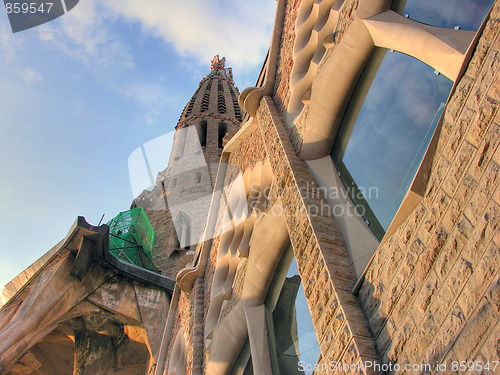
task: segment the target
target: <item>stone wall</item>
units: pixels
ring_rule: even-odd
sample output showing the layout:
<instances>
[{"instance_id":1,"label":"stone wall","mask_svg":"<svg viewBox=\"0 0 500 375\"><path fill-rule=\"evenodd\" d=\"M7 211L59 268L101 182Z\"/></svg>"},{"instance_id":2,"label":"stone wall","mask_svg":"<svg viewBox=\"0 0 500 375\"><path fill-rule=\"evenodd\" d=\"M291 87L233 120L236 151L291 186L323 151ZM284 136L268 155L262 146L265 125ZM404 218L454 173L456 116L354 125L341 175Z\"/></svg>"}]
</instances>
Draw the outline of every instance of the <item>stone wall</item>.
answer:
<instances>
[{"instance_id":1,"label":"stone wall","mask_svg":"<svg viewBox=\"0 0 500 375\"><path fill-rule=\"evenodd\" d=\"M259 129L256 129L239 147L237 150L230 154L228 161L229 167L225 177L224 186L230 186L231 182L237 177L238 173L242 173L248 168L252 168L259 162L263 162L266 157L266 152ZM210 254L210 259L206 273L206 309L208 309L211 281L215 268L220 239L219 235L213 239ZM225 206L221 204L219 208L218 219L214 230L216 234L220 233L223 218L225 210ZM225 194L230 193L226 188Z\"/></svg>"},{"instance_id":2,"label":"stone wall","mask_svg":"<svg viewBox=\"0 0 500 375\"><path fill-rule=\"evenodd\" d=\"M275 177L274 186L283 202L284 213L293 248L322 354L322 364L338 361L350 363L367 362L378 362L378 356L363 312L357 300L350 292L354 285L355 279L339 233L331 216L323 215L321 211L316 215L309 215L309 210L326 204L320 194L307 194L317 187L304 162L297 156L271 97L263 97L257 116Z\"/></svg>"},{"instance_id":3,"label":"stone wall","mask_svg":"<svg viewBox=\"0 0 500 375\"><path fill-rule=\"evenodd\" d=\"M185 349L184 353L186 366L185 371L186 374L193 374L199 375L203 374L203 366L204 360L203 356L204 346L203 321L203 296L204 284L203 279L197 279L190 294L181 291L176 308L173 312L175 315L174 325L171 333L167 352L165 368L165 373L168 373L170 362L180 360L173 355L176 342L177 335L180 329L185 339Z\"/></svg>"},{"instance_id":4,"label":"stone wall","mask_svg":"<svg viewBox=\"0 0 500 375\"><path fill-rule=\"evenodd\" d=\"M237 166L240 172L243 173L248 168L252 168L259 162L263 162L266 157L266 150L262 135L258 128L253 133L249 135L247 139L243 142L241 144L237 150L231 153L228 162L231 165ZM226 177L227 181L231 177ZM228 182L226 181L226 187Z\"/></svg>"},{"instance_id":5,"label":"stone wall","mask_svg":"<svg viewBox=\"0 0 500 375\"><path fill-rule=\"evenodd\" d=\"M288 0L285 9L285 18L283 26L280 44L280 53L278 58L273 98L274 99L280 115L285 116L290 96L289 81L290 83L290 76L293 66L293 48L295 40L295 27L298 10L301 2L300 0Z\"/></svg>"},{"instance_id":6,"label":"stone wall","mask_svg":"<svg viewBox=\"0 0 500 375\"><path fill-rule=\"evenodd\" d=\"M259 126L229 157L228 163L238 166L240 172L269 157L274 176L270 197L270 204L281 198L288 230L322 353L321 365L334 361L349 364L364 362L393 362L401 364L433 364L447 362L450 370L452 361L488 361L500 359L500 250L499 220L500 216L500 118L497 114L500 90L497 77L500 55L498 3L482 36L466 72L458 84L446 108L437 150L425 197L395 233L375 254L358 296L351 294L356 281L335 223L329 215L311 214L311 208L326 205L321 196L314 193L316 186L305 164L297 155L300 133L295 130L287 130L283 120L290 95L288 83L293 61L294 30L299 0L288 0L273 97L262 98L257 116ZM208 351L203 347L204 334L201 322L206 320L220 239L216 236L212 242L204 280L198 279L190 295L180 292L177 327L185 327L188 339L188 357L192 362L188 373L201 374L206 362ZM346 0L336 34L337 42L349 26L356 12L358 2ZM234 299L222 313L226 313L236 302L245 270L243 266L234 283ZM220 208L216 230L220 229L224 208ZM236 175L236 171L226 174L226 186ZM366 369L365 373L380 373Z\"/></svg>"},{"instance_id":7,"label":"stone wall","mask_svg":"<svg viewBox=\"0 0 500 375\"><path fill-rule=\"evenodd\" d=\"M370 361L377 362L378 358L367 321L357 300L350 292L354 285L355 277L350 268L348 258L332 217L320 215L308 215L308 208L326 205L319 193L309 194L316 186L305 164L296 154L271 97L267 97L262 100L258 115L259 127L230 156L228 162L237 166L242 171L269 157L275 177L269 197L270 206L280 198L283 203L288 230L301 276L323 358L322 364L328 364L333 360L353 363ZM182 291L178 307L178 326L190 327L186 335L190 337L188 345L191 349L189 353L193 353L194 340L198 340L200 336L193 335L193 325L197 319L193 319L193 306L203 306L205 320L210 303L211 287L217 259L220 237L213 239L204 281L204 300L201 304L194 287L190 297ZM236 304L244 268L235 277L233 301L222 311L223 316ZM223 214L223 207L219 212L216 232L220 230ZM235 173L227 173L225 182L226 186L235 178ZM203 358L206 365L208 358L208 351L206 347ZM198 326L198 331L203 335L203 328ZM173 331L172 338L177 334Z\"/></svg>"},{"instance_id":8,"label":"stone wall","mask_svg":"<svg viewBox=\"0 0 500 375\"><path fill-rule=\"evenodd\" d=\"M190 295L181 291L180 294L176 312L176 316L167 353L167 360L165 369L169 369L169 362L172 360L178 360L178 358L173 358L172 354L175 343L175 339L179 330L183 332L185 339L186 348L185 352L186 368L186 374L192 374L201 375L203 372L203 365L204 361L203 354L204 341L202 313L203 315L203 297L204 283L202 279L197 279Z\"/></svg>"},{"instance_id":9,"label":"stone wall","mask_svg":"<svg viewBox=\"0 0 500 375\"><path fill-rule=\"evenodd\" d=\"M449 371L453 361L500 361L500 278L500 232L499 228L500 212L500 118L498 114L498 104L500 100L500 83L498 77L500 54L500 4L497 2L463 78L459 82L445 110L444 119L425 197L389 240L379 248L366 274L360 297L384 362L434 365L447 362Z\"/></svg>"},{"instance_id":10,"label":"stone wall","mask_svg":"<svg viewBox=\"0 0 500 375\"><path fill-rule=\"evenodd\" d=\"M186 340L186 351L185 356L187 365L186 366L186 374L193 374L192 353L193 355L192 335L191 308L191 302L189 296L185 293L181 292L177 305L177 309L173 312L176 314L174 325L170 337L166 358L165 369L164 373L167 374L172 361L178 360L178 358L174 358L173 352L179 330L183 333Z\"/></svg>"},{"instance_id":11,"label":"stone wall","mask_svg":"<svg viewBox=\"0 0 500 375\"><path fill-rule=\"evenodd\" d=\"M249 167L253 167L260 161L264 161L266 157L266 152L259 129L257 129L239 146L238 150L234 151L229 157L228 164L237 168L230 167L225 177L224 186L230 186L230 184L237 176L238 172L243 173ZM205 317L210 303L210 295L213 275L214 275L220 240L220 236L216 236L212 241L208 264L205 273ZM225 206L221 204L219 211L214 233L216 234L220 233L225 209ZM225 194L229 193L226 188Z\"/></svg>"}]
</instances>

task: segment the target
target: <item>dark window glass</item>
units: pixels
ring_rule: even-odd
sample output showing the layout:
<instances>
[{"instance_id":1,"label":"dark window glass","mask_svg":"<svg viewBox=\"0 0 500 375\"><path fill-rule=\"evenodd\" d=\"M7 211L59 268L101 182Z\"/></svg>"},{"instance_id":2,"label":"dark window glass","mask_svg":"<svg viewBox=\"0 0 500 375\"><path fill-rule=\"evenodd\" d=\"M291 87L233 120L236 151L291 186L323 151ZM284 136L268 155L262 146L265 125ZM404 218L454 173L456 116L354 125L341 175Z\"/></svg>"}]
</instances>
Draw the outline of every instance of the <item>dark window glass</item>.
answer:
<instances>
[{"instance_id":1,"label":"dark window glass","mask_svg":"<svg viewBox=\"0 0 500 375\"><path fill-rule=\"evenodd\" d=\"M377 237L381 239L389 226L413 179L435 129L453 83L442 75L437 75L432 68L408 56L376 48L369 63L362 76L347 111L332 151L332 156L343 181L351 197ZM464 30L477 30L483 20L493 1L489 0L464 1L460 0L409 0L393 2L393 8L417 21L440 27L451 28L459 26Z\"/></svg>"},{"instance_id":2,"label":"dark window glass","mask_svg":"<svg viewBox=\"0 0 500 375\"><path fill-rule=\"evenodd\" d=\"M223 139L227 132L227 125L224 123L219 123L218 126L218 148L222 149L223 147Z\"/></svg>"},{"instance_id":3,"label":"dark window glass","mask_svg":"<svg viewBox=\"0 0 500 375\"><path fill-rule=\"evenodd\" d=\"M432 136L452 86L452 81L442 75L438 75L432 68L409 56L377 49L369 66L354 95L358 99L351 102L333 147L332 156L351 197L379 239L383 236L401 203L413 179ZM370 78L370 71L375 71L374 78Z\"/></svg>"},{"instance_id":4,"label":"dark window glass","mask_svg":"<svg viewBox=\"0 0 500 375\"><path fill-rule=\"evenodd\" d=\"M272 311L272 324L273 330L271 342L275 344L271 352L275 353L280 374L294 375L313 374L312 369L317 362L321 353L299 273L293 252L290 247L285 253L279 268L285 272L277 271L278 277L272 282L280 286L279 297Z\"/></svg>"},{"instance_id":5,"label":"dark window glass","mask_svg":"<svg viewBox=\"0 0 500 375\"><path fill-rule=\"evenodd\" d=\"M197 124L197 131L199 138L201 148L206 146L207 130L207 122L205 121L201 121L201 122Z\"/></svg>"},{"instance_id":6,"label":"dark window glass","mask_svg":"<svg viewBox=\"0 0 500 375\"><path fill-rule=\"evenodd\" d=\"M402 14L408 14L411 19L431 25L448 28L453 28L460 25L463 30L476 31L482 22L489 8L493 2L492 0L476 0L472 1L456 0L407 0L405 5L405 1L396 2L398 8L404 8Z\"/></svg>"}]
</instances>

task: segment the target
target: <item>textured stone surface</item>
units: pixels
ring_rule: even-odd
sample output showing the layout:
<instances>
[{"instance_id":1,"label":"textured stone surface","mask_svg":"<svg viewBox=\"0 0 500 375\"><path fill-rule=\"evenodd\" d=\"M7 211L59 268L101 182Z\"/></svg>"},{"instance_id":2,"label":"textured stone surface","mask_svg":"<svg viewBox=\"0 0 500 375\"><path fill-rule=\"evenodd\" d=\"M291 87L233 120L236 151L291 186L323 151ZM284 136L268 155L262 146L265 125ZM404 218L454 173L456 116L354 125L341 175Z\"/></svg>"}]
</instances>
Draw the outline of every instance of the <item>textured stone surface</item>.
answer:
<instances>
[{"instance_id":1,"label":"textured stone surface","mask_svg":"<svg viewBox=\"0 0 500 375\"><path fill-rule=\"evenodd\" d=\"M304 163L297 156L304 130L299 119L297 128L286 129L283 121L290 96L289 83L293 62L293 48L299 0L287 0L284 25L281 37L275 85L272 96L262 98L257 115L259 125L229 157L229 163L239 166L235 173L228 173L225 183L230 184L236 174L269 158L275 176L269 198L270 205L281 199L289 233L322 354L317 374L334 373L326 367L331 361L352 364L362 361L407 364L432 364L455 361L491 361L500 359L500 248L499 222L500 214L500 116L498 109L500 86L497 75L500 55L498 2L480 40L465 73L458 83L446 108L425 197L374 255L358 295L351 294L355 279L339 234L331 217L310 212L312 207L321 207L323 201ZM201 285L195 286L191 295L182 295L179 304L179 313L173 338L179 328L186 329L190 337L196 328L191 320L198 310L207 313L220 240L217 236L213 241L204 278L204 298L199 298ZM335 34L335 42L340 41L357 14L359 1L345 0ZM245 273L244 265L237 272L233 286L233 294L224 307L223 314L228 314L237 304ZM223 211L219 211L216 229L221 229ZM190 339L189 344L194 348L199 344ZM334 50L334 44L327 52L325 58ZM205 347L204 362L209 357ZM367 369L364 373L381 373Z\"/></svg>"},{"instance_id":2,"label":"textured stone surface","mask_svg":"<svg viewBox=\"0 0 500 375\"><path fill-rule=\"evenodd\" d=\"M274 98L278 110L282 116L286 116L286 109L290 96L290 91L289 84L290 76L293 66L293 48L295 40L295 27L298 10L301 2L300 0L288 0L285 9L285 19L281 36L280 45L280 54L278 58L276 76L274 90Z\"/></svg>"},{"instance_id":3,"label":"textured stone surface","mask_svg":"<svg viewBox=\"0 0 500 375\"><path fill-rule=\"evenodd\" d=\"M498 61L499 7L497 3L465 73L455 89L445 110L444 119L425 197L387 243L381 246L375 255L366 275L360 294L364 309L370 321L370 328L376 337L378 348L384 360L399 363L440 363L447 361L499 360L497 329L499 323L498 306L494 291L498 286L500 263L500 250L496 241L498 230L499 206L494 196L500 181L499 159L498 92L500 85L498 74ZM393 256L396 245L403 255Z\"/></svg>"},{"instance_id":4,"label":"textured stone surface","mask_svg":"<svg viewBox=\"0 0 500 375\"><path fill-rule=\"evenodd\" d=\"M347 360L348 345L354 345L352 353L353 360L367 361L377 357L374 343L368 330L365 316L355 297L350 293L355 279L339 234L332 217L321 212L317 215L309 215L310 209L321 206L322 199L319 195L307 194L304 186L316 186L303 161L297 156L272 100L270 97L263 97L258 114L259 123L266 145L275 177L276 194L282 199L290 238L298 264L299 270L323 356L332 360ZM337 310L338 324L331 322L327 326L325 322L332 311L326 307L332 305ZM330 334L325 333L325 326Z\"/></svg>"},{"instance_id":5,"label":"textured stone surface","mask_svg":"<svg viewBox=\"0 0 500 375\"><path fill-rule=\"evenodd\" d=\"M120 373L143 374L156 362L161 340L162 324L166 318L166 311L169 300L165 290L137 281L131 281L132 276L123 277L111 266L92 264L82 281L70 274L75 261L75 255L62 248L59 257L45 265L29 282L25 288L26 294L20 293L8 302L17 313L0 313L1 340L0 371L8 367L6 374L29 373L69 373L74 365L76 374L116 374Z\"/></svg>"}]
</instances>

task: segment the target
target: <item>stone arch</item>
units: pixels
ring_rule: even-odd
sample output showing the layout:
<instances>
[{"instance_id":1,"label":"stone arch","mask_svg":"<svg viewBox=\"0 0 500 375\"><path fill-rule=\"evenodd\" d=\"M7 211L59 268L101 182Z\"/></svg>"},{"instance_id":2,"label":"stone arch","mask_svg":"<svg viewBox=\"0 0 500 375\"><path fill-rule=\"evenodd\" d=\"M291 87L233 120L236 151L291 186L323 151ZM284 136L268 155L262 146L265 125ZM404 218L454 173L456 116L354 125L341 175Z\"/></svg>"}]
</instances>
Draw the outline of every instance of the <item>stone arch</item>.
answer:
<instances>
[{"instance_id":1,"label":"stone arch","mask_svg":"<svg viewBox=\"0 0 500 375\"><path fill-rule=\"evenodd\" d=\"M202 147L206 147L207 139L207 121L205 120L203 120L196 124L197 133L199 138L200 146Z\"/></svg>"},{"instance_id":2,"label":"stone arch","mask_svg":"<svg viewBox=\"0 0 500 375\"><path fill-rule=\"evenodd\" d=\"M250 340L255 373L270 374L270 364L266 356L269 347L261 348L261 340L266 331L265 310L263 304L283 251L289 242L288 232L280 199L271 206L268 202L273 176L269 161L266 160L247 170L234 181L228 196L228 204L224 216L215 272L213 277L209 309L207 313L205 326L206 342L210 353L206 372L216 374L225 373L231 369L247 338ZM239 285L236 296L234 288ZM226 342L229 336L232 343Z\"/></svg>"},{"instance_id":3,"label":"stone arch","mask_svg":"<svg viewBox=\"0 0 500 375\"><path fill-rule=\"evenodd\" d=\"M255 220L249 244L248 256L244 261L244 278L238 281L243 285L238 295L239 299L234 308L220 313L219 321L209 334L210 348L209 360L207 366L207 373L216 374L222 374L230 371L247 339L249 339L254 373L265 374L271 374L271 366L269 360L269 348L267 344L266 335L267 327L264 302L266 298L276 270L281 259L284 250L289 242L288 232L281 202L279 199L274 205ZM229 346L227 341L229 337L231 341ZM211 300L211 306L215 301Z\"/></svg>"},{"instance_id":4,"label":"stone arch","mask_svg":"<svg viewBox=\"0 0 500 375\"><path fill-rule=\"evenodd\" d=\"M381 47L401 52L416 58L440 72L453 81L457 79L468 49L476 33L470 31L456 30L430 26L407 18L389 9L392 3L385 0L365 0L359 2L356 17L341 38L336 37L339 16L348 2L328 0L313 1L308 0L301 3L295 28L294 63L290 79L290 98L287 109L287 126L292 127L299 122L308 129L303 135L303 143L300 152L301 157L306 160L318 159L327 155L332 147L338 127L355 85L375 47ZM335 46L330 53L325 53L331 46ZM333 89L336 95L330 95ZM350 64L343 64L347 60Z\"/></svg>"}]
</instances>

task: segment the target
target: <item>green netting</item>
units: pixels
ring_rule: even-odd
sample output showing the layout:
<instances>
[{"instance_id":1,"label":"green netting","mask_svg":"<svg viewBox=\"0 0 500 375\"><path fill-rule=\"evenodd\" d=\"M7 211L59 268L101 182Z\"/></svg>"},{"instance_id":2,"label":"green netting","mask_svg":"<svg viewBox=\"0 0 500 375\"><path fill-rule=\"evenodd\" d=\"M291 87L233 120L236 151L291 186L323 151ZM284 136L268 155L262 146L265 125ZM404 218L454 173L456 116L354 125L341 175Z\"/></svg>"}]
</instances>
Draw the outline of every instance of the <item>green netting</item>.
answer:
<instances>
[{"instance_id":1,"label":"green netting","mask_svg":"<svg viewBox=\"0 0 500 375\"><path fill-rule=\"evenodd\" d=\"M146 263L150 263L156 235L142 207L136 207L136 208L120 213L106 224L110 227L110 241L109 248L111 253L119 259L135 264L142 267L146 267Z\"/></svg>"}]
</instances>

